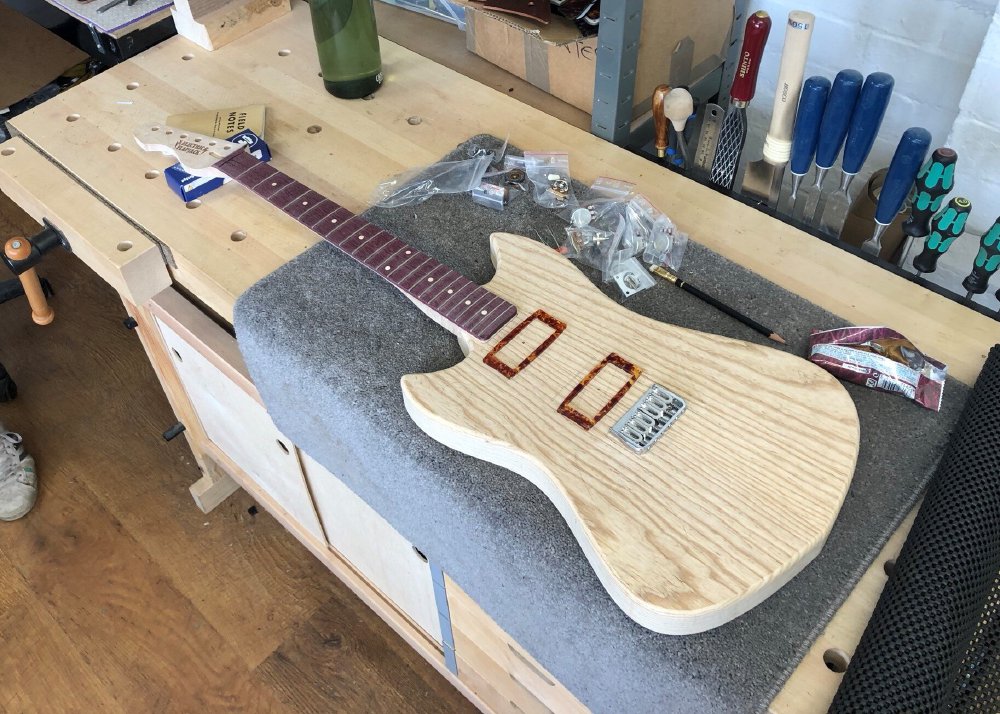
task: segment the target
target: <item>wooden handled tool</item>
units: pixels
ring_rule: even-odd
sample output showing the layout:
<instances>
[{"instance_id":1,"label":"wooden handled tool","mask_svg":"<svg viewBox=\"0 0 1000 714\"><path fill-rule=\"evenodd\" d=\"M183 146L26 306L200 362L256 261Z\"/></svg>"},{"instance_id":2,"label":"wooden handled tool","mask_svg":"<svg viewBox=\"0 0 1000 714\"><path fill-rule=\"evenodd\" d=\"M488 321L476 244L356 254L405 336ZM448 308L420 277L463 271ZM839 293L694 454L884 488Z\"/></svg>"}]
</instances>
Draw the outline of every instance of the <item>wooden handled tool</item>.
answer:
<instances>
[{"instance_id":1,"label":"wooden handled tool","mask_svg":"<svg viewBox=\"0 0 1000 714\"><path fill-rule=\"evenodd\" d=\"M671 90L670 85L662 84L655 88L652 95L652 116L654 124L654 146L658 158L664 158L668 144L667 131L668 133L667 119L664 113L664 101L667 95Z\"/></svg>"},{"instance_id":2,"label":"wooden handled tool","mask_svg":"<svg viewBox=\"0 0 1000 714\"><path fill-rule=\"evenodd\" d=\"M833 166L842 147L848 131L849 123L863 83L863 76L857 70L842 70L835 77L820 125L820 129L815 158L816 171L813 185L800 192L793 210L793 217L806 222L811 222L816 216L823 184L827 171Z\"/></svg>"},{"instance_id":3,"label":"wooden handled tool","mask_svg":"<svg viewBox=\"0 0 1000 714\"><path fill-rule=\"evenodd\" d=\"M677 145L684 161L685 169L688 165L688 153L684 133L687 121L694 112L694 100L688 89L674 88L669 91L664 100L662 109L665 116L674 130L677 140Z\"/></svg>"},{"instance_id":4,"label":"wooden handled tool","mask_svg":"<svg viewBox=\"0 0 1000 714\"><path fill-rule=\"evenodd\" d=\"M761 57L771 28L771 19L765 11L756 11L747 21L737 69L730 92L730 102L719 137L711 173L711 182L728 190L732 189L746 138L747 125L746 108L754 95Z\"/></svg>"},{"instance_id":5,"label":"wooden handled tool","mask_svg":"<svg viewBox=\"0 0 1000 714\"><path fill-rule=\"evenodd\" d=\"M31 310L33 322L40 325L48 325L54 320L54 312L48 303L35 268L31 267L25 270L18 275ZM14 236L7 241L4 248L5 255L11 261L21 261L29 259L32 254L32 243L22 236Z\"/></svg>"},{"instance_id":6,"label":"wooden handled tool","mask_svg":"<svg viewBox=\"0 0 1000 714\"><path fill-rule=\"evenodd\" d=\"M866 161L879 131L894 87L894 78L887 73L875 72L866 78L850 120L842 161L842 174L839 187L824 199L822 215L818 222L820 230L835 237L839 235L851 203L849 191L851 183Z\"/></svg>"},{"instance_id":7,"label":"wooden handled tool","mask_svg":"<svg viewBox=\"0 0 1000 714\"><path fill-rule=\"evenodd\" d=\"M875 228L872 236L862 246L862 250L871 255L878 256L881 251L881 236L899 212L926 156L931 140L931 135L926 129L919 127L911 127L904 132L892 159L878 198L875 214Z\"/></svg>"},{"instance_id":8,"label":"wooden handled tool","mask_svg":"<svg viewBox=\"0 0 1000 714\"><path fill-rule=\"evenodd\" d=\"M929 234L926 239L923 251L913 259L913 265L918 275L935 271L938 259L947 251L955 240L963 233L967 219L972 207L971 201L963 197L955 197L949 202L948 206L936 214L930 222Z\"/></svg>"},{"instance_id":9,"label":"wooden handled tool","mask_svg":"<svg viewBox=\"0 0 1000 714\"><path fill-rule=\"evenodd\" d=\"M770 125L764 144L762 158L748 165L742 184L742 194L756 197L772 206L777 204L785 167L790 158L796 109L803 83L803 79L815 18L811 13L795 10L788 15L784 44L780 61L777 86Z\"/></svg>"}]
</instances>

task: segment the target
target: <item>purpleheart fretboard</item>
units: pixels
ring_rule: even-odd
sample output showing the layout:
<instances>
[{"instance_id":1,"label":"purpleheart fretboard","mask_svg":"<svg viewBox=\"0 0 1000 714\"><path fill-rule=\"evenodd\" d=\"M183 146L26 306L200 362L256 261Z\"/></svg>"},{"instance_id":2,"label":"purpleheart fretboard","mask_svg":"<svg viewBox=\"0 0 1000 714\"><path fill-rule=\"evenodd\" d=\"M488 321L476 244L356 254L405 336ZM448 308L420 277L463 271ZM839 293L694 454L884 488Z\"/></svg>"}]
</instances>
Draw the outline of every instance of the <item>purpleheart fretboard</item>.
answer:
<instances>
[{"instance_id":1,"label":"purpleheart fretboard","mask_svg":"<svg viewBox=\"0 0 1000 714\"><path fill-rule=\"evenodd\" d=\"M477 339L486 340L517 313L514 305L496 295L360 217L246 152L242 152L217 163L215 167L289 215L417 301Z\"/></svg>"}]
</instances>

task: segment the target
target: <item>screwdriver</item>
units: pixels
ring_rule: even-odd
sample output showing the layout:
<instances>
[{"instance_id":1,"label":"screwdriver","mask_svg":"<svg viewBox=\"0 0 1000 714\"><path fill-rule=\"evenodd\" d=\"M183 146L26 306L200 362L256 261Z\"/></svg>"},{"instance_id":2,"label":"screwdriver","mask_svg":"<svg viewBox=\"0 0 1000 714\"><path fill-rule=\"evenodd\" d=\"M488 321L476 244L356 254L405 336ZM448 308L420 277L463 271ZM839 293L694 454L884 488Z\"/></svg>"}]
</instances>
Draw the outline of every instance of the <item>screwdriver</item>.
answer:
<instances>
[{"instance_id":1,"label":"screwdriver","mask_svg":"<svg viewBox=\"0 0 1000 714\"><path fill-rule=\"evenodd\" d=\"M967 290L966 299L970 299L974 295L984 293L987 289L990 278L1000 266L1000 218L997 218L992 227L981 236L980 249L975 259L972 271L963 281L963 286Z\"/></svg>"},{"instance_id":2,"label":"screwdriver","mask_svg":"<svg viewBox=\"0 0 1000 714\"><path fill-rule=\"evenodd\" d=\"M931 218L939 211L944 197L953 189L955 168L958 156L954 150L946 147L937 148L918 173L912 205L911 217L901 226L906 235L919 238L928 235Z\"/></svg>"},{"instance_id":3,"label":"screwdriver","mask_svg":"<svg viewBox=\"0 0 1000 714\"><path fill-rule=\"evenodd\" d=\"M957 159L957 152L949 148L941 147L936 149L918 173L911 197L911 216L902 224L902 231L906 237L903 249L900 253L899 266L905 265L914 240L928 235L932 218L939 210L945 197L953 189L955 166Z\"/></svg>"},{"instance_id":4,"label":"screwdriver","mask_svg":"<svg viewBox=\"0 0 1000 714\"><path fill-rule=\"evenodd\" d=\"M963 197L955 197L950 200L947 206L936 214L931 220L923 251L913 259L913 264L918 276L935 271L938 259L949 249L954 241L963 233L967 219L972 207L971 201Z\"/></svg>"}]
</instances>

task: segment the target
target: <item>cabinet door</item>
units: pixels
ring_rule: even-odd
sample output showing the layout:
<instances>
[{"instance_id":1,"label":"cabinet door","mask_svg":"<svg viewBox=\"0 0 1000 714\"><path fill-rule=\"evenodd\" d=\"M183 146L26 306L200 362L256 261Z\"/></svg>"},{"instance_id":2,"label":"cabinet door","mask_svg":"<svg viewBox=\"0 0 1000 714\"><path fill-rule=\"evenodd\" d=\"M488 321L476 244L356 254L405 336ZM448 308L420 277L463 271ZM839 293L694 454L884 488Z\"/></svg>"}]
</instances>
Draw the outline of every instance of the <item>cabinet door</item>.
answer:
<instances>
[{"instance_id":1,"label":"cabinet door","mask_svg":"<svg viewBox=\"0 0 1000 714\"><path fill-rule=\"evenodd\" d=\"M330 545L418 626L439 644L442 640L430 567L422 555L385 520L337 478L308 455L302 452L302 464Z\"/></svg>"},{"instance_id":2,"label":"cabinet door","mask_svg":"<svg viewBox=\"0 0 1000 714\"><path fill-rule=\"evenodd\" d=\"M325 539L301 470L294 444L278 431L262 405L209 358L221 359L206 343L195 336L207 329L219 330L211 341L223 340L236 341L216 326L197 325L197 329L158 317L156 322L172 359L175 370L208 437L298 523L321 542Z\"/></svg>"}]
</instances>

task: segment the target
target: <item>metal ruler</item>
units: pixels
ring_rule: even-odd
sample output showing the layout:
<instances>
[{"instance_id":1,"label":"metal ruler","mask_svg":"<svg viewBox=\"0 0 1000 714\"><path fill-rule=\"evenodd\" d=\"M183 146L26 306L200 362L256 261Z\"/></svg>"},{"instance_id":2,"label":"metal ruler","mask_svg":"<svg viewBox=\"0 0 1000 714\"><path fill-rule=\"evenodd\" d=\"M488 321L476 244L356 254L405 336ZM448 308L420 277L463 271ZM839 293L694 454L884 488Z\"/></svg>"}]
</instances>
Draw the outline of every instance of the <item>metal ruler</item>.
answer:
<instances>
[{"instance_id":1,"label":"metal ruler","mask_svg":"<svg viewBox=\"0 0 1000 714\"><path fill-rule=\"evenodd\" d=\"M716 104L709 103L704 105L701 127L698 136L698 141L694 155L693 164L694 168L707 173L711 171L712 166L724 116L722 108Z\"/></svg>"}]
</instances>

